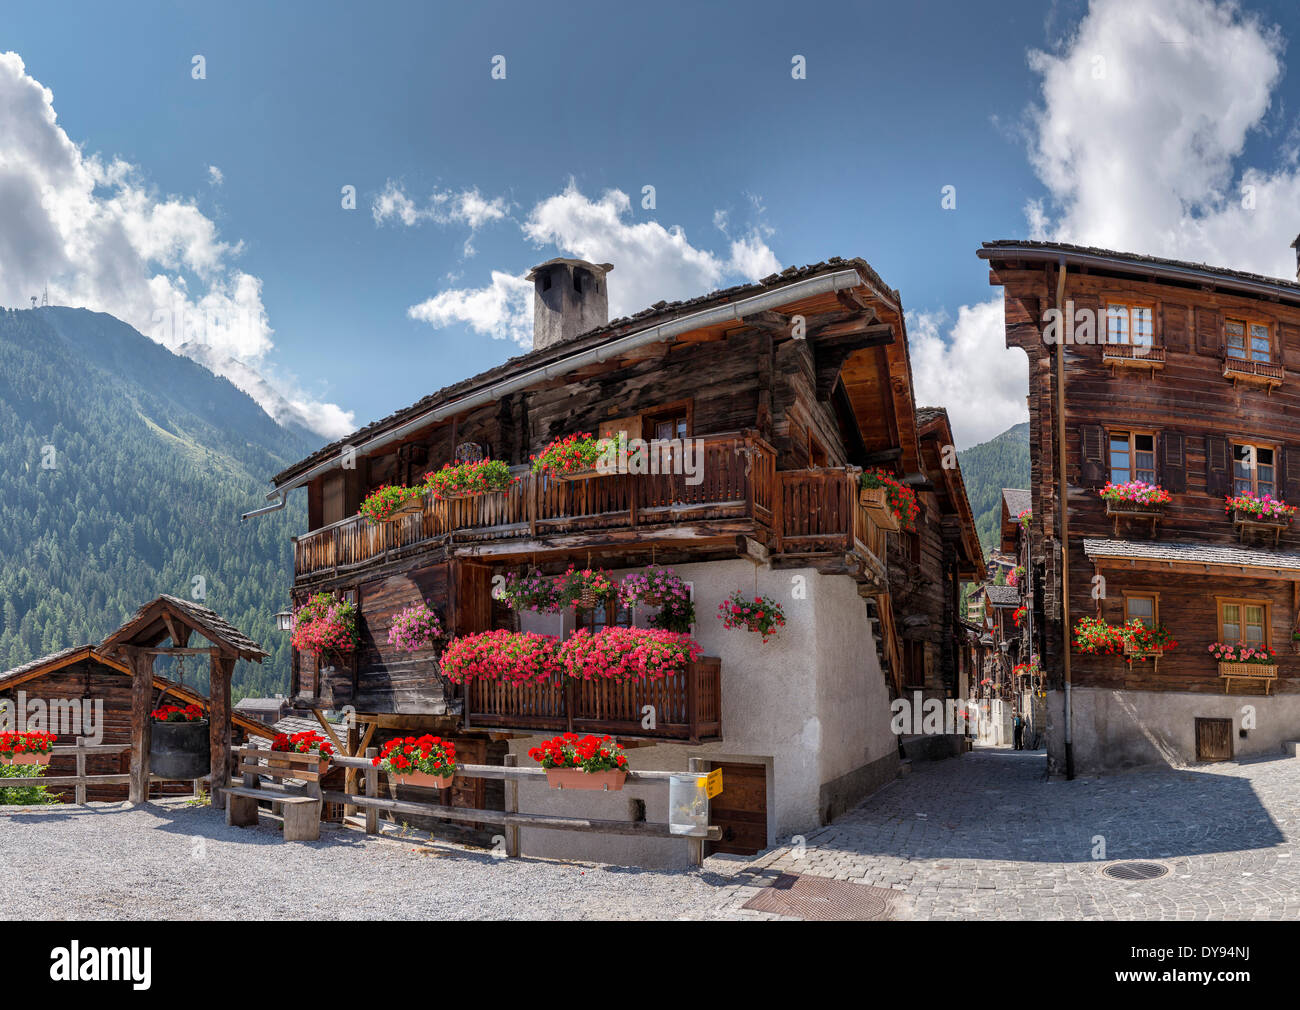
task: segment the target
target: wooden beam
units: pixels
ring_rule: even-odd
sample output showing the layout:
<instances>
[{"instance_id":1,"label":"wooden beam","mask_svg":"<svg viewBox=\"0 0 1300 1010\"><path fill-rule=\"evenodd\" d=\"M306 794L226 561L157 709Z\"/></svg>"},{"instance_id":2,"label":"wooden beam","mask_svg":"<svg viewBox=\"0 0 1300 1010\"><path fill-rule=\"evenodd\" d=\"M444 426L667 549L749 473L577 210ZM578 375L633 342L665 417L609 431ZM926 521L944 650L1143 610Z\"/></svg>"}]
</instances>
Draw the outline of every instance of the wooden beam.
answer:
<instances>
[{"instance_id":1,"label":"wooden beam","mask_svg":"<svg viewBox=\"0 0 1300 1010\"><path fill-rule=\"evenodd\" d=\"M226 802L222 790L230 783L231 721L231 680L236 659L232 657L213 655L210 661L209 712L210 736L210 804L215 807L221 807Z\"/></svg>"},{"instance_id":2,"label":"wooden beam","mask_svg":"<svg viewBox=\"0 0 1300 1010\"><path fill-rule=\"evenodd\" d=\"M153 657L142 650L128 646L125 650L132 672L131 699L131 739L132 747L128 793L128 801L133 804L147 804L150 774L151 721L150 714L153 691Z\"/></svg>"}]
</instances>

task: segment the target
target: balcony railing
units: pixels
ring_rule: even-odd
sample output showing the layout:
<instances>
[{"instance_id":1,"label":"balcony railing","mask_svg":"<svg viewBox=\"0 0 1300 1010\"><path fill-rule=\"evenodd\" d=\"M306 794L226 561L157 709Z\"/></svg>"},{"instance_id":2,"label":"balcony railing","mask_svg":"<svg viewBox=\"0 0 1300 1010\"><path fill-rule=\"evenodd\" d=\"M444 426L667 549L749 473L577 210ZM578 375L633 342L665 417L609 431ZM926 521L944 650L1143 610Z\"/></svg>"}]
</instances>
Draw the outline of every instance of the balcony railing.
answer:
<instances>
[{"instance_id":1,"label":"balcony railing","mask_svg":"<svg viewBox=\"0 0 1300 1010\"><path fill-rule=\"evenodd\" d=\"M1103 345L1102 362L1111 367L1112 371L1117 368L1139 368L1153 371L1165 368L1166 354L1164 347L1155 347L1145 343L1129 344L1108 343Z\"/></svg>"},{"instance_id":2,"label":"balcony railing","mask_svg":"<svg viewBox=\"0 0 1300 1010\"><path fill-rule=\"evenodd\" d=\"M886 533L858 503L858 469L850 467L777 472L773 448L752 432L702 437L703 457L698 461L700 482L692 485L685 474L608 474L571 482L527 473L506 492L448 501L425 497L422 510L387 523L371 524L359 514L294 539L295 579L328 577L435 543L475 544L480 552L507 555L513 550L534 551L539 538L608 534L684 524L699 524L706 538L710 521L750 520L755 537L773 545L775 553L797 556L860 553L876 575L883 575Z\"/></svg>"},{"instance_id":3,"label":"balcony railing","mask_svg":"<svg viewBox=\"0 0 1300 1010\"><path fill-rule=\"evenodd\" d=\"M684 673L658 680L619 684L606 681L566 680L532 684L512 684L490 681L471 681L465 688L465 727L485 728L602 734L631 738L668 739L696 742L721 739L721 659L706 656L688 665ZM644 726L646 706L653 708L654 726Z\"/></svg>"},{"instance_id":4,"label":"balcony railing","mask_svg":"<svg viewBox=\"0 0 1300 1010\"><path fill-rule=\"evenodd\" d=\"M1225 356L1223 376L1232 379L1236 382L1266 386L1271 393L1272 388L1282 385L1285 377L1285 367L1279 363L1247 360L1230 356Z\"/></svg>"},{"instance_id":5,"label":"balcony railing","mask_svg":"<svg viewBox=\"0 0 1300 1010\"><path fill-rule=\"evenodd\" d=\"M353 569L377 558L454 536L456 543L526 541L562 534L608 532L704 520L751 519L764 530L771 528L776 478L774 449L756 435L750 432L704 436L696 478L682 473L601 475L572 482L526 472L507 492L448 501L425 497L422 510L391 522L372 525L360 514L301 536L293 541L296 578Z\"/></svg>"}]
</instances>

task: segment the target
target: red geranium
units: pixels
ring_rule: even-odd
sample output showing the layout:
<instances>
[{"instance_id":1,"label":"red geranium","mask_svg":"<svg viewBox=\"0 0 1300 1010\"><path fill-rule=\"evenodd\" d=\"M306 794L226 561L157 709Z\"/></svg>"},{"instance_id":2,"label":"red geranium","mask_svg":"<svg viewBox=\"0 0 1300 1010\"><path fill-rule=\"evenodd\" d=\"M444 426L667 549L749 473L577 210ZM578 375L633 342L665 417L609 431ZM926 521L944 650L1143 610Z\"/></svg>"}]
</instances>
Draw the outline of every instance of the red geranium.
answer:
<instances>
[{"instance_id":1,"label":"red geranium","mask_svg":"<svg viewBox=\"0 0 1300 1010\"><path fill-rule=\"evenodd\" d=\"M202 720L204 716L203 710L196 704L190 704L183 707L172 705L165 705L150 713L152 719L161 722L193 722Z\"/></svg>"},{"instance_id":2,"label":"red geranium","mask_svg":"<svg viewBox=\"0 0 1300 1010\"><path fill-rule=\"evenodd\" d=\"M607 735L599 738L591 735L580 737L573 733L565 733L529 750L529 757L546 768L579 768L586 772L593 773L615 770L629 771L628 762L621 745L614 741Z\"/></svg>"},{"instance_id":3,"label":"red geranium","mask_svg":"<svg viewBox=\"0 0 1300 1010\"><path fill-rule=\"evenodd\" d=\"M304 731L293 735L283 734L277 734L273 741L271 750L275 752L289 752L307 754L317 753L323 755L330 756L334 755L334 748L327 738L313 731Z\"/></svg>"},{"instance_id":4,"label":"red geranium","mask_svg":"<svg viewBox=\"0 0 1300 1010\"><path fill-rule=\"evenodd\" d=\"M17 754L42 754L49 753L55 745L57 735L43 732L18 733L14 732L2 732L0 736L0 758L10 759Z\"/></svg>"},{"instance_id":5,"label":"red geranium","mask_svg":"<svg viewBox=\"0 0 1300 1010\"><path fill-rule=\"evenodd\" d=\"M390 774L399 774L419 772L439 777L456 774L460 767L456 761L456 748L452 741L427 734L419 737L394 738L386 743L378 756L371 760L373 765Z\"/></svg>"}]
</instances>

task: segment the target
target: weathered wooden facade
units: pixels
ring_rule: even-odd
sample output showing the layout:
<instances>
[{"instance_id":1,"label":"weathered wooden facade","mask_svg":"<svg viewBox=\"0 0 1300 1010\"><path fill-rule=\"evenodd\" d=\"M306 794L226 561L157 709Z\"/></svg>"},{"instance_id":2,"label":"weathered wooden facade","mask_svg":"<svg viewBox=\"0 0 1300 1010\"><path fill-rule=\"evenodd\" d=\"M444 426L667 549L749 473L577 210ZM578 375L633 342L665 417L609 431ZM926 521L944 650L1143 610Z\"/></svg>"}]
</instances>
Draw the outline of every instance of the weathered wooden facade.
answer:
<instances>
[{"instance_id":1,"label":"weathered wooden facade","mask_svg":"<svg viewBox=\"0 0 1300 1010\"><path fill-rule=\"evenodd\" d=\"M93 754L86 757L86 775L129 775L132 744L132 670L127 664L99 652L97 646L87 645L63 650L0 673L0 699L13 703L15 713L23 712L26 727L57 733L60 747L74 744L79 733L60 732L60 728L69 718L96 735L101 745L122 745L119 754ZM165 704L197 704L206 711L209 699L188 688L160 676L154 676L147 704L150 711ZM242 716L231 716L232 739L240 744L251 736L271 738L272 728ZM91 784L86 785L86 799L91 802L125 801L129 792L127 784ZM189 783L154 781L149 786L150 796L187 794L191 788ZM55 754L47 775L58 776L75 774L72 755ZM74 790L53 788L50 792L71 803ZM40 724L29 721L39 717Z\"/></svg>"},{"instance_id":2,"label":"weathered wooden facade","mask_svg":"<svg viewBox=\"0 0 1300 1010\"><path fill-rule=\"evenodd\" d=\"M1007 346L1023 348L1028 358L1033 504L1028 539L1035 642L1049 678L1050 763L1059 770L1121 767L1155 761L1190 762L1272 751L1300 733L1300 671L1291 645L1300 597L1300 542L1290 527L1256 529L1225 510L1225 497L1244 491L1300 503L1300 283L1164 259L1049 243L987 242L978 255L990 263L992 283L1004 289ZM1179 645L1156 660L1085 654L1070 646L1070 629L1084 615L1117 623L1137 619L1166 626ZM1275 677L1230 680L1208 650L1211 643L1241 641L1271 645L1279 654ZM1167 504L1145 509L1111 507L1097 493L1104 484L1134 479L1160 485L1172 496ZM1240 723L1246 703L1260 711L1256 727Z\"/></svg>"},{"instance_id":3,"label":"weathered wooden facade","mask_svg":"<svg viewBox=\"0 0 1300 1010\"><path fill-rule=\"evenodd\" d=\"M921 643L929 687L954 686L956 579L976 571L979 557L959 471L942 464L951 435L942 411L916 416L901 301L862 260L833 260L577 332L547 301L553 284L598 298L610 267L560 259L536 268L535 350L368 426L275 476L271 500L305 486L311 529L294 541L294 603L322 589L356 600L361 620L362 646L347 664L321 670L310 655L295 655L292 694L303 708L355 708L360 744L415 727L438 729L497 762L507 748L522 754L535 734L566 730L607 732L638 744L644 767L685 768L690 756L725 765L757 800L736 813L732 836L751 846L832 816L894 774L898 749L887 728L889 694L902 688L905 641ZM493 579L529 567L554 575L574 563L624 572L653 563L673 565L694 586L698 638L707 655L682 682L617 690L589 685L454 688L439 676L436 656L400 654L386 645L393 614L421 599L438 609L451 636L518 625L563 636L575 620L514 614L492 597ZM699 448L697 473L617 473L564 482L531 473L529 459L552 439L577 432L689 440ZM426 496L418 513L374 526L356 512L364 495L383 484L417 484L425 473L466 455L504 460L521 479L504 493L447 501ZM914 544L901 549L858 501L858 475L869 466L882 466L919 489L927 509ZM766 647L717 626L715 607L734 590L770 595L787 607L788 630ZM907 559L911 596L900 615L889 567ZM645 703L668 715L649 731L638 720ZM641 618L609 612L610 623Z\"/></svg>"}]
</instances>

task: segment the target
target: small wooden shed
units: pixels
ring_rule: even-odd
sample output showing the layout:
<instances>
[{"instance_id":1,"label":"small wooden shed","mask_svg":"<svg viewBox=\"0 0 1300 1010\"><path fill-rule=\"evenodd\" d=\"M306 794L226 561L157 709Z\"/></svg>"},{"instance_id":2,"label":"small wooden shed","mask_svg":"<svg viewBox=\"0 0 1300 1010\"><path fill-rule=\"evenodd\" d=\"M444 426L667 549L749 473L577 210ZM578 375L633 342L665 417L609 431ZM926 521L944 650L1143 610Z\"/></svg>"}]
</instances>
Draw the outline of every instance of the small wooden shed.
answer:
<instances>
[{"instance_id":1,"label":"small wooden shed","mask_svg":"<svg viewBox=\"0 0 1300 1010\"><path fill-rule=\"evenodd\" d=\"M55 731L59 728L48 721L55 713L74 706L81 712L88 705L102 705L101 742L108 745L121 744L125 753L132 746L131 725L132 669L123 662L102 654L90 644L67 648L0 673L0 700L7 700L29 720L36 710L45 713L44 731ZM207 710L209 699L186 687L155 674L149 700L150 710L165 704L196 704ZM96 754L87 756L86 772L93 776L126 773L118 754ZM121 784L87 785L87 800L94 802L111 802L126 799L128 790ZM232 717L232 735L247 739L250 735L270 737L274 731L257 721L236 715ZM58 776L75 774L74 760L71 755L55 754L48 775ZM179 792L188 787L179 784L172 789L155 783L154 792ZM60 734L60 746L75 744L74 735Z\"/></svg>"},{"instance_id":2,"label":"small wooden shed","mask_svg":"<svg viewBox=\"0 0 1300 1010\"><path fill-rule=\"evenodd\" d=\"M155 657L159 655L207 655L210 663L209 712L211 767L211 804L218 807L223 803L222 790L229 784L232 740L231 677L236 660L244 659L259 663L269 654L209 608L191 600L164 595L141 607L125 624L102 642L98 651L125 664L131 670L132 688L130 711L132 752L129 800L134 803L146 802L148 795L152 705ZM205 647L193 647L189 644L194 634L210 643Z\"/></svg>"}]
</instances>

